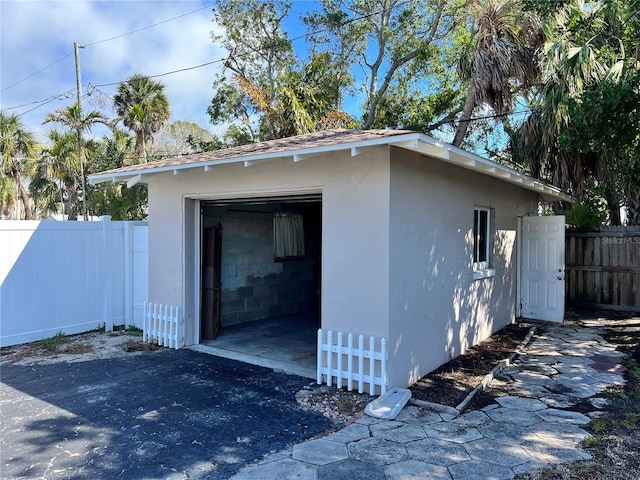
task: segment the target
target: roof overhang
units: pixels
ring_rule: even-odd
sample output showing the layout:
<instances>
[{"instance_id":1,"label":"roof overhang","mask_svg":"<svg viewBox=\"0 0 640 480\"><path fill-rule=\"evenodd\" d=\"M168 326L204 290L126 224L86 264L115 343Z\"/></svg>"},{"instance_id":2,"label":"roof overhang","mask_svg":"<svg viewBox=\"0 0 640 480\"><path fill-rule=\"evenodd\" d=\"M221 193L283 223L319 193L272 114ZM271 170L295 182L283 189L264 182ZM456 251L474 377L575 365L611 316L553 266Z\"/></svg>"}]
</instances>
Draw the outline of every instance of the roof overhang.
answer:
<instances>
[{"instance_id":1,"label":"roof overhang","mask_svg":"<svg viewBox=\"0 0 640 480\"><path fill-rule=\"evenodd\" d=\"M129 188L139 183L145 184L150 177L161 174L177 175L188 170L201 169L205 172L211 171L220 165L241 164L246 168L257 164L279 159L286 159L296 163L312 160L328 153L346 151L353 157L361 155L368 150L382 146L392 146L410 151L508 182L539 193L544 201L575 201L572 197L559 189L504 165L440 141L421 133L408 131L403 133L354 141L349 141L348 136L344 141L318 146L305 147L303 143L287 150L247 152L240 152L236 155L229 155L222 158L205 159L199 160L202 154L178 157L162 161L133 166L90 175L89 180L91 184L110 182L126 183ZM192 157L195 161L184 161Z\"/></svg>"}]
</instances>

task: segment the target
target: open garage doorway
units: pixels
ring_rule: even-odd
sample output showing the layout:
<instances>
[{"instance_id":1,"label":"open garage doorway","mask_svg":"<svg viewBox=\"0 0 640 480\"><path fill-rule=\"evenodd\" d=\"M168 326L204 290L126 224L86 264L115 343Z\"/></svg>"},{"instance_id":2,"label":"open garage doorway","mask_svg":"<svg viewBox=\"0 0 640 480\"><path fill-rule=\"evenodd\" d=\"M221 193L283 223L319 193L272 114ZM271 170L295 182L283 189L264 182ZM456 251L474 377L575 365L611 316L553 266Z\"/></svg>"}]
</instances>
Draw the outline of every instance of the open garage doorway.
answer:
<instances>
[{"instance_id":1,"label":"open garage doorway","mask_svg":"<svg viewBox=\"0 0 640 480\"><path fill-rule=\"evenodd\" d=\"M320 326L321 265L322 237L322 203L320 194L312 195L230 200L200 200L200 313L199 318L200 348L215 354L274 368L278 368L315 378L317 330Z\"/></svg>"}]
</instances>

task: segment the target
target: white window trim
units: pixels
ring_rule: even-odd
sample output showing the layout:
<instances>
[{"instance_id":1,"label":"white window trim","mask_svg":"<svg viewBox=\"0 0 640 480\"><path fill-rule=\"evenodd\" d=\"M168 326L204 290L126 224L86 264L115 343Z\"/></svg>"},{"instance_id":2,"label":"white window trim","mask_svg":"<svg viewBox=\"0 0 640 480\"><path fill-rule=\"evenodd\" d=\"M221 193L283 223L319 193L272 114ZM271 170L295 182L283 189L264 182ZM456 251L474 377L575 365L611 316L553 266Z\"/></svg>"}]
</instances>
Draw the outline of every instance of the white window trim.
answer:
<instances>
[{"instance_id":1,"label":"white window trim","mask_svg":"<svg viewBox=\"0 0 640 480\"><path fill-rule=\"evenodd\" d=\"M473 274L473 279L476 280L487 278L490 278L495 276L495 269L491 268L487 268L483 269L477 269L479 270L474 269Z\"/></svg>"},{"instance_id":2,"label":"white window trim","mask_svg":"<svg viewBox=\"0 0 640 480\"><path fill-rule=\"evenodd\" d=\"M493 248L493 237L491 234L491 208L475 206L474 209L474 218L476 210L477 212L483 211L487 213L487 239L485 256L488 260L480 262L473 262L473 279L476 280L487 278L495 276L495 269L490 267L491 252ZM476 239L474 235L473 242L474 250L476 247ZM474 257L476 252L474 251Z\"/></svg>"}]
</instances>

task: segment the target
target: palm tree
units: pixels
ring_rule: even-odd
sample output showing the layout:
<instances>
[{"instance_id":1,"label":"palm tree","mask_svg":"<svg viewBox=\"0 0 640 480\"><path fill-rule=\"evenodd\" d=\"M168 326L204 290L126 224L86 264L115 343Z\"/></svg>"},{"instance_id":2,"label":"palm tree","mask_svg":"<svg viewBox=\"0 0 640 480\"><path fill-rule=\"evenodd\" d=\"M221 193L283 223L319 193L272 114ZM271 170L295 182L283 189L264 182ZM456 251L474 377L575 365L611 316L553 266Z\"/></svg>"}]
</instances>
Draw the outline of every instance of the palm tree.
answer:
<instances>
[{"instance_id":1,"label":"palm tree","mask_svg":"<svg viewBox=\"0 0 640 480\"><path fill-rule=\"evenodd\" d=\"M468 92L453 142L456 147L461 145L467 132L470 118L475 107L486 103L499 115L512 107L515 88L529 88L537 78L538 70L536 59L536 52L543 42L541 28L535 15L521 11L521 0L472 0L469 5L469 11L476 25L473 37L473 45L470 59L461 59L460 68L462 75L468 78Z\"/></svg>"},{"instance_id":2,"label":"palm tree","mask_svg":"<svg viewBox=\"0 0 640 480\"><path fill-rule=\"evenodd\" d=\"M32 162L32 167L28 172L31 178L30 190L38 208L45 215L56 212L58 208L58 203L62 203L64 212L69 220L76 220L78 212L80 188L81 184L79 172L80 166L79 161L77 136L74 131L60 132L53 129L49 133L49 147L43 149L42 154L36 162Z\"/></svg>"},{"instance_id":3,"label":"palm tree","mask_svg":"<svg viewBox=\"0 0 640 480\"><path fill-rule=\"evenodd\" d=\"M77 135L76 140L78 144L76 151L80 172L82 190L83 208L83 215L86 220L87 213L85 189L86 191L84 166L86 161L86 157L84 145L80 140L82 132L91 131L93 126L99 123L109 126L111 122L98 111L91 111L85 114L82 111L80 106L77 102L66 108L57 110L46 115L44 123L58 123L66 126L73 130Z\"/></svg>"},{"instance_id":4,"label":"palm tree","mask_svg":"<svg viewBox=\"0 0 640 480\"><path fill-rule=\"evenodd\" d=\"M0 111L0 152L1 156L0 175L0 196L3 201L3 211L11 208L6 202L15 202L15 195L7 190L17 188L19 197L23 207L25 219L29 220L34 219L29 197L22 180L23 160L35 157L38 146L30 132L26 131L16 115L12 114L6 114Z\"/></svg>"},{"instance_id":5,"label":"palm tree","mask_svg":"<svg viewBox=\"0 0 640 480\"><path fill-rule=\"evenodd\" d=\"M606 37L606 30L619 21L603 22L604 3L586 6L582 0L571 0L546 17L544 23L544 33L547 40L541 53L541 82L536 95L530 103L533 112L518 129L511 134L510 148L515 161L529 166L531 173L536 177L545 178L555 185L580 197L592 177L604 182L607 172L607 161L599 154L561 148L560 141L573 124L568 110L570 103L579 98L591 86L597 85L606 78L614 79L616 75L615 61L608 66L599 53L599 46L605 46L604 51L612 53L615 49ZM616 215L620 201L619 194L614 187L608 200L612 215Z\"/></svg>"},{"instance_id":6,"label":"palm tree","mask_svg":"<svg viewBox=\"0 0 640 480\"><path fill-rule=\"evenodd\" d=\"M123 122L125 126L136 134L136 150L139 161L147 162L147 145L152 144L154 134L162 128L170 116L169 103L164 93L164 87L162 83L153 81L147 76L135 74L119 85L117 94L114 96L113 105L118 116Z\"/></svg>"}]
</instances>

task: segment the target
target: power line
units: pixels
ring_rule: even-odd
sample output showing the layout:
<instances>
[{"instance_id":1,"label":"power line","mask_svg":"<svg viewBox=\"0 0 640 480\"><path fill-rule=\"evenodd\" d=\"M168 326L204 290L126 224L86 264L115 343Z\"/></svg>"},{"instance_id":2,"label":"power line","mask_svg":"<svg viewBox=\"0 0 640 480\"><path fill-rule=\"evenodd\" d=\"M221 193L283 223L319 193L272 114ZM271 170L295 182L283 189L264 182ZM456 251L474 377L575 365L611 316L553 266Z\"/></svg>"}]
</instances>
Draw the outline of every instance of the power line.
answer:
<instances>
[{"instance_id":1,"label":"power line","mask_svg":"<svg viewBox=\"0 0 640 480\"><path fill-rule=\"evenodd\" d=\"M37 71L10 85L0 90L0 92L3 92L23 82L54 65L60 62L73 54L73 52L71 52ZM14 108L18 108L16 107L11 107Z\"/></svg>"},{"instance_id":2,"label":"power line","mask_svg":"<svg viewBox=\"0 0 640 480\"><path fill-rule=\"evenodd\" d=\"M86 47L95 45L113 40L127 36L150 28L164 24L169 22L192 14L211 7L215 4L209 4L197 9L171 18L154 24L150 25L122 34L102 40L90 43L83 45Z\"/></svg>"},{"instance_id":3,"label":"power line","mask_svg":"<svg viewBox=\"0 0 640 480\"><path fill-rule=\"evenodd\" d=\"M213 6L215 4L210 4L198 9L161 22L113 37L85 45L89 46L119 38L177 19ZM201 64L158 74L147 76L150 78L157 78L182 72L196 69L226 61L226 57ZM409 3L409 0L406 0L393 6L387 7L375 12L360 16L344 21L341 25L341 27L357 21L366 19L385 12L390 9L397 8ZM315 35L329 31L329 27L321 29L291 38L290 41L293 42ZM94 88L118 85L125 80L120 80L122 81L93 85ZM51 64L52 65L71 55L70 53L64 57ZM34 110L35 108L19 115L19 116ZM269 45L264 48L269 48L273 45ZM11 107L7 109L19 108L17 107ZM41 71L49 67L44 67Z\"/></svg>"},{"instance_id":4,"label":"power line","mask_svg":"<svg viewBox=\"0 0 640 480\"><path fill-rule=\"evenodd\" d=\"M222 58L194 66L178 69L160 74L148 75L149 78L156 78L196 69L218 63L222 63L226 61L227 57ZM385 12L391 9L397 8L409 3L409 0L406 0L393 6L384 8L384 9L344 21L340 26L342 27L354 22L366 19ZM326 28L303 34L296 37L293 37L288 41L293 42L304 39L309 36L314 36L329 31L331 27L326 27ZM95 87L104 87L118 85L124 81L115 82L95 85ZM265 50L274 46L273 44L264 47ZM240 55L241 58L244 55ZM246 54L248 57L249 53Z\"/></svg>"},{"instance_id":5,"label":"power line","mask_svg":"<svg viewBox=\"0 0 640 480\"><path fill-rule=\"evenodd\" d=\"M192 14L211 7L215 4L208 4L204 6L192 11L164 20L160 22L137 29L112 37L83 45L83 47L91 46L117 39L157 26L164 24L169 22ZM8 86L1 89L0 92L3 92L29 79L74 54L74 51L67 54L51 63L46 66ZM14 109L18 107L10 107Z\"/></svg>"}]
</instances>

